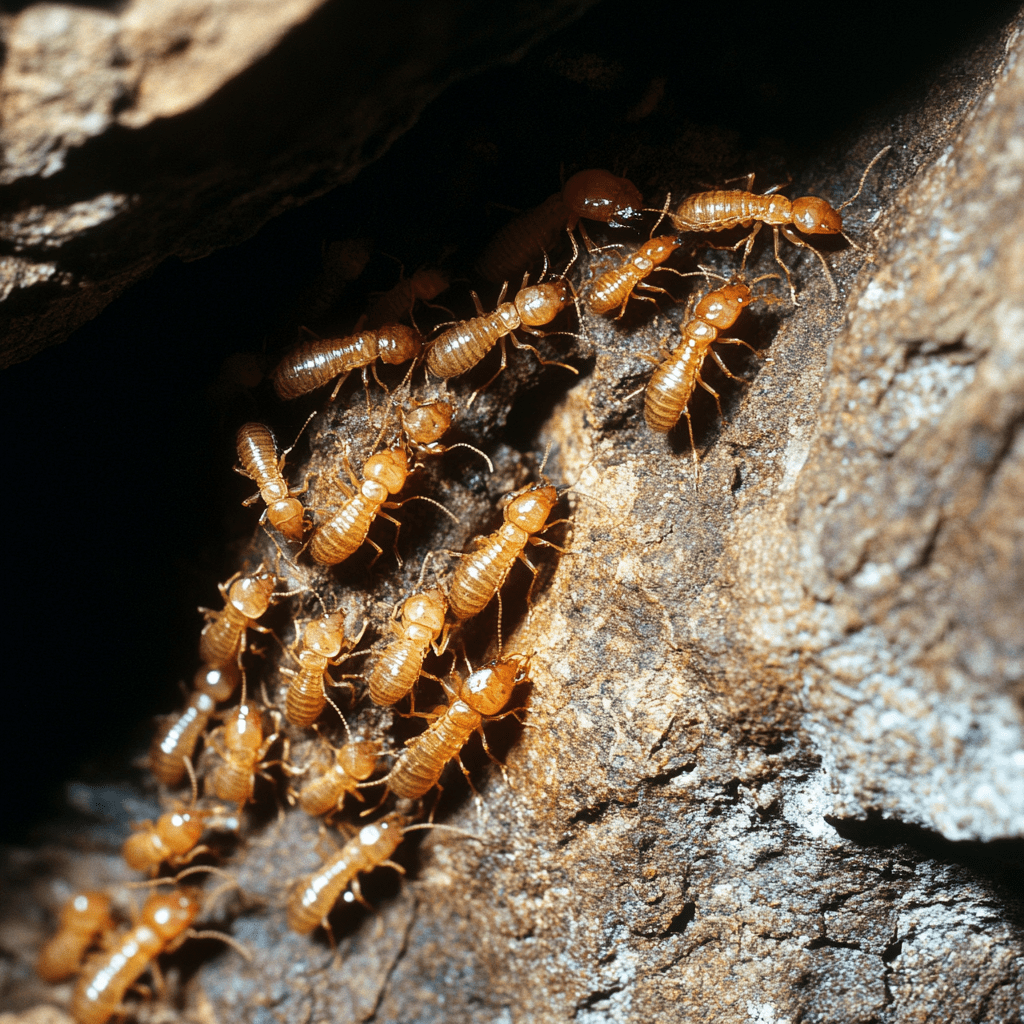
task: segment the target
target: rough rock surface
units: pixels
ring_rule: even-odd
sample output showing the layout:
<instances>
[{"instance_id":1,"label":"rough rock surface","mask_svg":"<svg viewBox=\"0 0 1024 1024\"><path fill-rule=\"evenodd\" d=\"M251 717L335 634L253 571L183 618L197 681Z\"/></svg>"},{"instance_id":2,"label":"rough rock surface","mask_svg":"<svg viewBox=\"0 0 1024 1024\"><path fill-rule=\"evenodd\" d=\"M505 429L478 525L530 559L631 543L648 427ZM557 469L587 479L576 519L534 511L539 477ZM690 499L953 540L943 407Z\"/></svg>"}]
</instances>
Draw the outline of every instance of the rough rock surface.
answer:
<instances>
[{"instance_id":1,"label":"rough rock surface","mask_svg":"<svg viewBox=\"0 0 1024 1024\"><path fill-rule=\"evenodd\" d=\"M429 100L455 79L518 53L535 38L578 13L585 4L519 3L496 9L457 3L363 5L341 0L135 0L112 8L41 2L0 20L6 54L0 79L0 199L6 211L0 218L0 294L6 327L0 339L0 367L19 361L64 338L170 255L190 261L249 237L274 215L350 179L409 126Z\"/></svg>"},{"instance_id":2,"label":"rough rock surface","mask_svg":"<svg viewBox=\"0 0 1024 1024\"><path fill-rule=\"evenodd\" d=\"M466 450L429 460L411 491L443 498L460 523L416 502L399 511L404 568L367 575L368 551L326 577L295 574L382 637L395 600L412 590L428 549L457 549L498 524L498 497L538 476L536 452L554 442L548 474L570 484L571 521L550 534L569 553L535 552L542 571L527 615L525 573L517 569L505 599L507 648L532 653L531 684L516 692L526 726L507 720L488 729L508 781L474 748L467 756L478 798L450 771L436 820L472 833L411 836L398 855L408 877L376 871L363 886L374 912L342 905L332 919L340 947L288 932L283 911L288 879L318 867L317 824L294 809L277 816L267 790L226 863L243 891L214 916L254 953L251 965L210 948L177 961L188 1018L200 1021L671 1021L899 1024L922 1021L1020 1022L1024 995L1024 913L1019 878L1024 836L1020 507L1022 301L1020 110L1024 110L1024 41L1014 27L970 61L976 77L871 123L810 165L790 193L849 197L872 154L892 144L847 215L848 231L873 254L822 245L844 297L833 304L818 261L783 244L783 259L796 268L801 306L755 304L735 327L765 358L725 356L747 385L708 375L724 395L724 423L709 400L694 402L701 482L695 493L686 431L667 440L646 430L635 391L650 373L638 354L653 351L684 317L683 306L656 315L639 304L619 323L587 316L587 341L543 343L590 371L559 389L550 409L532 388L558 373L513 350L508 371L459 417L459 433L494 458L493 475ZM9 853L4 877L29 883L3 919L2 948L32 949L61 895L50 879L116 881L125 875L112 855L127 818L153 815L132 792L78 789L75 804L110 823L79 832L77 857L55 836L41 854ZM374 441L359 387L312 428L310 469L334 465L339 434L361 453ZM26 955L7 957L12 1006L62 996L28 980ZM391 729L396 746L417 727L361 704L350 716L355 730ZM481 661L496 633L493 607L465 631L471 659ZM527 444L509 437L515 398L538 420ZM289 730L295 762L309 757L310 733ZM261 677L278 702L287 680L271 668ZM289 607L310 616L319 606L307 593ZM762 245L754 275L778 269ZM736 265L731 254L704 255L725 272ZM259 534L250 560L276 555ZM271 622L290 640L284 609ZM388 556L389 530L374 534Z\"/></svg>"}]
</instances>

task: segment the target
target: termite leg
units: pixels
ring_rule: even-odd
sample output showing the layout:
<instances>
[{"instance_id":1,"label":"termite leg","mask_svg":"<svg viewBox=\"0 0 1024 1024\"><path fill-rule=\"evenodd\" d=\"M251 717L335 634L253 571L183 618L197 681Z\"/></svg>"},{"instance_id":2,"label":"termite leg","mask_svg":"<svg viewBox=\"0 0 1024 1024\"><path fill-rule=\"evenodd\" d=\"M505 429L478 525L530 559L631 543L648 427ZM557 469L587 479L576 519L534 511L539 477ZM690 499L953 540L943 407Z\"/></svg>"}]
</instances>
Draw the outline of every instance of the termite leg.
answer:
<instances>
[{"instance_id":1,"label":"termite leg","mask_svg":"<svg viewBox=\"0 0 1024 1024\"><path fill-rule=\"evenodd\" d=\"M826 277L829 283L833 301L838 301L839 297L838 289L827 262L822 254L814 247L805 242L787 225L783 225L781 229L784 236L793 244L812 251L822 264ZM778 228L776 228L776 258L781 266L785 267L778 255ZM794 294L794 304L796 304L795 293ZM787 270L787 280L789 275Z\"/></svg>"},{"instance_id":2,"label":"termite leg","mask_svg":"<svg viewBox=\"0 0 1024 1024\"><path fill-rule=\"evenodd\" d=\"M484 390L505 370L507 363L507 355L505 341L505 337L503 336L499 339L499 343L501 354L501 360L499 368L493 376L483 385L474 391L467 401L466 405L467 411L473 403L476 397Z\"/></svg>"},{"instance_id":3,"label":"termite leg","mask_svg":"<svg viewBox=\"0 0 1024 1024\"><path fill-rule=\"evenodd\" d=\"M724 419L724 414L720 402L720 395L704 381L698 373L696 376L697 383L706 391L712 395L715 399L718 412L720 417Z\"/></svg>"}]
</instances>

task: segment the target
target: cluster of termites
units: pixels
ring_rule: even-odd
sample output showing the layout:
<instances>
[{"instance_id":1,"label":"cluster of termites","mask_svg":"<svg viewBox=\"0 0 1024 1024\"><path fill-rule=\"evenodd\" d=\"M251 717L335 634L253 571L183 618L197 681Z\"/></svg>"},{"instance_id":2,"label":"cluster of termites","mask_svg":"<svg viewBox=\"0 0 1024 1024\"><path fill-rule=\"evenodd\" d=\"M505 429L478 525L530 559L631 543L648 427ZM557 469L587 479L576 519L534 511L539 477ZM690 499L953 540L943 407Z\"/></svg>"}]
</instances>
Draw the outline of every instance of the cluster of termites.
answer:
<instances>
[{"instance_id":1,"label":"cluster of termites","mask_svg":"<svg viewBox=\"0 0 1024 1024\"><path fill-rule=\"evenodd\" d=\"M502 289L489 311L471 291L477 316L421 331L414 314L450 289L448 276L437 269L422 269L376 300L347 337L306 339L284 354L270 377L278 399L289 402L333 385L317 427L340 451L300 483L286 478L286 456L269 425L249 421L236 431L237 469L258 491L243 504L261 503L268 558L219 584L223 607L207 610L198 641L198 666L185 708L165 719L152 743L148 766L164 793L165 813L136 827L121 850L127 866L172 889L152 894L130 923L122 923L108 893L87 891L72 897L61 913L59 930L38 955L37 972L47 982L79 975L71 1000L72 1014L82 1024L99 1024L130 1011L123 1000L147 969L159 978L155 959L196 935L229 936L193 929L205 906L201 889L178 884L187 874L223 873L221 849L208 835L239 828L260 784L275 788L282 816L287 805L337 826L343 833L318 870L281 888L280 909L291 929L304 935L322 926L333 943L329 917L337 900L362 901L359 876L385 866L404 872L393 858L408 831L434 827L431 799L451 761L471 778L459 755L475 733L489 756L484 724L515 713L513 692L529 678L531 654L504 649L502 591L517 561L537 578L529 547L566 549L544 535L566 519L551 519L561 494L544 476L509 493L501 506L501 523L464 551L431 551L424 559L416 587L403 593L384 622L369 608L327 608L332 581L368 545L389 564L377 520L390 520L396 561L403 506L413 499L428 501L459 521L436 496L405 493L410 477L454 448L465 448L491 469L491 459L472 443L443 441L459 417L507 366L506 339L546 364L578 371L537 348L558 318L576 321L563 335L586 333L585 313L622 318L631 299L650 302L670 292L649 280L658 269L704 278L708 291L692 298L675 347L662 350L646 389L644 417L651 430L667 434L685 416L697 482L698 463L689 406L697 386L720 399L701 374L708 356L734 380L713 344L751 345L723 334L752 303L785 301L754 286L781 275L744 276L759 227L772 226L777 259L795 305L797 292L779 250L779 236L815 252L835 293L827 261L801 234L843 234L840 210L856 199L881 152L867 166L856 193L836 210L817 196L788 200L775 192L712 191L665 203L645 242L594 246L584 222L635 230L646 212L640 192L629 180L598 169L576 173L548 201L509 222L478 257L476 272ZM375 444L355 464L334 402L348 375L359 369ZM691 257L700 244L744 252L729 278L701 265L684 271L666 265L677 253ZM451 383L474 369L498 345L500 366L470 393ZM496 628L484 627L487 655L474 671L467 655L467 641L480 642L482 612L497 603ZM422 730L397 746L391 729L397 718L420 723ZM714 245L717 232L750 229L738 241ZM549 274L549 255L567 251L561 274ZM601 251L617 250L608 266L595 270ZM543 261L540 278L530 285L530 273Z\"/></svg>"}]
</instances>

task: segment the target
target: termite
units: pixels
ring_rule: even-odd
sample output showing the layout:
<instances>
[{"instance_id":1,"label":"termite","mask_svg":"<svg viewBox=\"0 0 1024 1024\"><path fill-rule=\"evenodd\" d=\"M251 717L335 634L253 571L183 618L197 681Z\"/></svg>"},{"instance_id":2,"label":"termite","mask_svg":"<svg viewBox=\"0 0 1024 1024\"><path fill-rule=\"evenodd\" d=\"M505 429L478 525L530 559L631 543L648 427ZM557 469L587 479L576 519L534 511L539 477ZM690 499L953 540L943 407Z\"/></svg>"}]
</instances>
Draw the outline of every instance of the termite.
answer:
<instances>
[{"instance_id":1,"label":"termite","mask_svg":"<svg viewBox=\"0 0 1024 1024\"><path fill-rule=\"evenodd\" d=\"M369 676L368 685L370 698L375 704L385 706L394 704L409 692L423 673L423 663L430 648L439 656L447 648L448 630L445 624L447 600L440 590L430 590L410 597L402 604L400 625L393 617L389 626L397 639L387 646L374 665Z\"/></svg>"},{"instance_id":2,"label":"termite","mask_svg":"<svg viewBox=\"0 0 1024 1024\"><path fill-rule=\"evenodd\" d=\"M338 749L331 748L331 761L329 766L301 787L297 795L299 807L310 816L319 816L335 811L340 811L346 794L351 794L359 799L363 799L357 788L358 783L367 780L374 772L381 749L381 742L374 740L355 741L351 740ZM342 719L347 731L347 723Z\"/></svg>"},{"instance_id":3,"label":"termite","mask_svg":"<svg viewBox=\"0 0 1024 1024\"><path fill-rule=\"evenodd\" d=\"M637 294L635 290L640 289L665 293L663 289L646 283L645 279L657 269L672 269L660 267L682 243L678 237L665 235L651 238L618 266L612 268L597 276L585 292L585 302L595 313L604 314L620 308L617 319L623 316L630 297L645 301L655 301L652 297Z\"/></svg>"},{"instance_id":4,"label":"termite","mask_svg":"<svg viewBox=\"0 0 1024 1024\"><path fill-rule=\"evenodd\" d=\"M494 719L508 702L515 687L525 677L530 658L515 655L493 663L471 674L458 688L451 703L432 723L427 730L411 739L389 773L377 782L385 784L399 798L416 799L427 793L438 781L447 763L457 756L474 731L480 733L486 751L490 754L482 727L484 719Z\"/></svg>"},{"instance_id":5,"label":"termite","mask_svg":"<svg viewBox=\"0 0 1024 1024\"><path fill-rule=\"evenodd\" d=\"M310 726L320 715L329 699L326 694L325 683L333 683L326 671L328 666L337 665L346 659L339 656L346 643L344 632L344 613L335 612L306 624L298 653L292 655L301 667L297 673L287 669L281 670L293 677L288 689L285 706L285 717L292 724L302 727ZM360 633L347 647L355 646L364 633Z\"/></svg>"},{"instance_id":6,"label":"termite","mask_svg":"<svg viewBox=\"0 0 1024 1024\"><path fill-rule=\"evenodd\" d=\"M169 717L154 739L149 754L149 767L159 781L169 786L177 785L185 775L187 762L191 759L200 736L204 733L218 701L228 700L235 688L239 677L237 666L230 663L221 668L202 667L197 671L194 681L194 690L185 709L178 715Z\"/></svg>"},{"instance_id":7,"label":"termite","mask_svg":"<svg viewBox=\"0 0 1024 1024\"><path fill-rule=\"evenodd\" d=\"M268 610L277 581L273 573L263 572L261 566L252 574L244 576L239 571L224 584L217 584L226 606L218 612L202 608L198 609L208 620L202 631L199 648L200 658L210 667L221 668L231 663L237 663L245 649L247 628L251 628L264 633L271 632L255 622Z\"/></svg>"},{"instance_id":8,"label":"termite","mask_svg":"<svg viewBox=\"0 0 1024 1024\"><path fill-rule=\"evenodd\" d=\"M775 258L785 274L794 305L799 304L789 271L779 254L779 232L794 245L811 250L822 264L834 300L838 300L838 290L826 260L819 251L799 237L794 228L806 234L840 235L855 249L861 248L842 231L841 211L859 197L868 174L880 158L892 148L887 145L875 155L864 170L857 191L836 209L821 197L807 196L793 200L775 194L780 186L776 186L761 195L749 191L753 184L753 173L747 177L747 190L730 190L696 193L683 200L669 216L677 230L691 232L714 232L739 227L754 227L749 235L730 248L736 249L744 245L744 263L762 223L773 229Z\"/></svg>"},{"instance_id":9,"label":"termite","mask_svg":"<svg viewBox=\"0 0 1024 1024\"><path fill-rule=\"evenodd\" d=\"M264 740L259 710L252 704L245 701L243 696L243 702L230 713L227 723L210 734L209 745L221 759L207 778L206 785L217 799L236 804L240 807L252 799L256 773L263 774L263 758L278 737L277 731Z\"/></svg>"},{"instance_id":10,"label":"termite","mask_svg":"<svg viewBox=\"0 0 1024 1024\"><path fill-rule=\"evenodd\" d=\"M697 384L714 397L720 416L722 412L718 393L701 378L700 371L708 353L728 377L739 380L725 365L711 345L715 343L741 345L757 353L748 343L739 339L720 337L719 331L733 326L744 308L758 299L771 300L767 295L752 296L750 287L740 279L734 278L720 288L710 292L696 304L693 317L681 325L682 342L670 353L661 349L663 361L659 363L646 389L645 419L651 429L660 432L670 431L682 415L686 416L693 457L696 488L698 464L688 403ZM776 275L766 275L750 283L757 282Z\"/></svg>"},{"instance_id":11,"label":"termite","mask_svg":"<svg viewBox=\"0 0 1024 1024\"><path fill-rule=\"evenodd\" d=\"M450 283L447 275L441 269L425 267L419 269L409 278L403 278L389 290L378 296L368 310L363 326L372 329L395 323L408 317L412 319L414 305L417 300L428 303L447 289Z\"/></svg>"},{"instance_id":12,"label":"termite","mask_svg":"<svg viewBox=\"0 0 1024 1024\"><path fill-rule=\"evenodd\" d=\"M103 934L113 929L115 925L111 912L112 901L109 895L100 891L85 891L70 898L60 911L58 930L43 946L36 961L35 969L38 976L45 981L52 983L66 979L78 971L87 950Z\"/></svg>"},{"instance_id":13,"label":"termite","mask_svg":"<svg viewBox=\"0 0 1024 1024\"><path fill-rule=\"evenodd\" d=\"M487 387L505 368L507 359L505 341L507 335L516 347L533 351L542 365L558 365L578 375L577 369L565 364L544 359L535 347L519 340L514 332L519 329L538 337L546 336L537 327L551 323L559 313L571 304L575 304L579 315L578 300L570 283L564 276L558 280L527 287L526 278L512 301L506 302L507 284L503 285L495 311L486 314L476 293L472 294L479 317L457 323L434 338L427 349L426 366L434 376L446 379L463 374L482 360L497 342L502 347L500 368L480 390Z\"/></svg>"},{"instance_id":14,"label":"termite","mask_svg":"<svg viewBox=\"0 0 1024 1024\"><path fill-rule=\"evenodd\" d=\"M418 357L422 350L422 336L413 328L399 324L392 324L373 330L366 330L348 337L332 339L311 339L300 344L287 353L272 373L275 391L281 399L290 400L310 392L335 378L339 378L329 400L333 401L349 373L362 367L365 385L367 368L371 369L376 379L375 361L379 358L387 364L398 365Z\"/></svg>"},{"instance_id":15,"label":"termite","mask_svg":"<svg viewBox=\"0 0 1024 1024\"><path fill-rule=\"evenodd\" d=\"M71 1014L79 1024L103 1024L116 1014L121 1015L127 1011L122 1002L125 994L159 954L175 950L189 937L203 938L210 937L232 942L229 938L216 932L196 932L190 927L201 911L200 892L194 889L180 888L170 893L154 894L146 900L138 924L116 936L104 950L89 957L74 990L71 1002Z\"/></svg>"},{"instance_id":16,"label":"termite","mask_svg":"<svg viewBox=\"0 0 1024 1024\"><path fill-rule=\"evenodd\" d=\"M301 880L287 901L287 917L289 928L300 934L308 934L321 924L327 929L326 919L341 893L350 886L357 899L362 899L357 874L370 871L379 866L389 866L404 875L404 869L390 860L402 840L404 826L408 819L400 813L391 813L375 823L363 827L356 836L315 872Z\"/></svg>"},{"instance_id":17,"label":"termite","mask_svg":"<svg viewBox=\"0 0 1024 1024\"><path fill-rule=\"evenodd\" d=\"M402 430L409 447L419 455L440 455L455 448L466 448L481 456L493 473L493 465L487 455L475 447L462 441L450 446L440 445L440 439L450 428L455 410L454 406L446 401L436 400L428 403L417 404L410 410L400 409Z\"/></svg>"},{"instance_id":18,"label":"termite","mask_svg":"<svg viewBox=\"0 0 1024 1024\"><path fill-rule=\"evenodd\" d=\"M236 471L253 480L259 489L259 493L243 502L247 506L262 497L267 506L264 515L274 527L290 540L301 541L305 525L303 505L291 493L283 476L284 461L291 448L278 456L274 435L268 427L260 423L252 422L243 425L236 435L236 447L241 465Z\"/></svg>"},{"instance_id":19,"label":"termite","mask_svg":"<svg viewBox=\"0 0 1024 1024\"><path fill-rule=\"evenodd\" d=\"M517 277L554 248L563 231L572 231L581 217L595 220L619 227L640 216L642 211L642 195L628 179L618 177L605 170L589 169L577 173L566 182L561 192L553 195L539 206L514 219L498 232L482 253L476 265L477 272L488 281L497 284Z\"/></svg>"},{"instance_id":20,"label":"termite","mask_svg":"<svg viewBox=\"0 0 1024 1024\"><path fill-rule=\"evenodd\" d=\"M547 484L533 484L515 492L507 498L503 511L504 522L500 528L489 536L478 539L476 550L462 554L453 578L448 598L452 613L459 619L465 619L480 613L503 584L514 563L518 558L536 578L537 570L525 555L526 544L546 546L564 552L563 548L537 536L540 532L565 520L547 523L547 517L559 500L557 489Z\"/></svg>"}]
</instances>

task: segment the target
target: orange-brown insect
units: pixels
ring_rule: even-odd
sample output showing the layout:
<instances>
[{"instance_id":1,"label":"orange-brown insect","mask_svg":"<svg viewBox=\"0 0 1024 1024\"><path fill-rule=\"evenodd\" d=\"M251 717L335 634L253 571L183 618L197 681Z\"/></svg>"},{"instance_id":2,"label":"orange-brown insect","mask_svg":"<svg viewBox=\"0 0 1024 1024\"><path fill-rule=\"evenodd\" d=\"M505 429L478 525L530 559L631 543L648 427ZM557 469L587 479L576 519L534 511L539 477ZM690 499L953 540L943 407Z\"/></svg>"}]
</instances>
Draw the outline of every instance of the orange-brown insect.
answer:
<instances>
[{"instance_id":1,"label":"orange-brown insect","mask_svg":"<svg viewBox=\"0 0 1024 1024\"><path fill-rule=\"evenodd\" d=\"M216 798L240 806L252 799L256 773L264 774L262 760L279 735L276 731L264 741L259 709L244 700L231 714L227 723L216 730L209 736L209 745L221 759L207 778L206 784Z\"/></svg>"},{"instance_id":2,"label":"orange-brown insect","mask_svg":"<svg viewBox=\"0 0 1024 1024\"><path fill-rule=\"evenodd\" d=\"M298 653L293 655L300 666L298 674L286 669L281 670L293 677L286 696L285 717L292 724L303 727L310 726L319 716L329 699L326 694L325 683L333 683L326 671L328 666L340 664L345 658L339 656L346 643L344 632L344 613L334 612L311 622L306 626ZM362 631L348 646L352 648L362 636Z\"/></svg>"},{"instance_id":3,"label":"orange-brown insect","mask_svg":"<svg viewBox=\"0 0 1024 1024\"><path fill-rule=\"evenodd\" d=\"M95 943L100 935L113 929L115 924L111 914L111 899L106 893L99 891L85 891L70 898L60 912L58 931L43 945L36 962L36 974L45 981L53 983L71 977L81 966L82 960L89 947Z\"/></svg>"},{"instance_id":4,"label":"orange-brown insect","mask_svg":"<svg viewBox=\"0 0 1024 1024\"><path fill-rule=\"evenodd\" d=\"M774 194L780 186L776 186L761 195L749 191L753 183L753 175L748 176L747 190L725 190L693 194L683 200L669 216L677 230L691 232L713 232L739 227L754 227L749 235L730 248L736 249L745 245L744 262L763 223L772 226L775 258L785 273L790 289L793 303L797 304L796 292L788 269L779 255L779 231L793 244L811 250L821 262L834 299L838 299L838 290L824 256L797 235L793 227L806 234L840 235L854 248L861 248L843 232L840 212L860 195L867 175L875 164L892 146L886 146L876 154L866 167L857 190L852 196L835 209L825 200L815 196L806 196L793 200Z\"/></svg>"},{"instance_id":5,"label":"orange-brown insect","mask_svg":"<svg viewBox=\"0 0 1024 1024\"><path fill-rule=\"evenodd\" d=\"M720 331L733 326L744 308L756 299L769 299L765 295L754 296L742 280L734 278L724 286L709 293L696 304L693 318L681 325L682 342L672 353L662 350L663 361L658 365L646 389L645 418L652 431L667 432L673 428L682 414L686 416L693 455L696 487L698 464L688 403L697 384L714 396L720 416L722 412L719 396L699 375L706 355L711 356L727 376L740 380L725 365L711 345L715 343L741 345L757 353L748 343L739 339L720 337ZM756 278L753 284L766 278Z\"/></svg>"},{"instance_id":6,"label":"orange-brown insect","mask_svg":"<svg viewBox=\"0 0 1024 1024\"><path fill-rule=\"evenodd\" d=\"M200 658L210 667L221 668L231 663L239 663L246 644L246 629L251 628L264 633L271 632L255 622L268 610L277 581L273 573L263 572L261 566L252 574L244 576L239 571L224 584L217 584L225 603L224 609L218 612L202 608L198 609L208 620L202 631L199 648Z\"/></svg>"},{"instance_id":7,"label":"orange-brown insect","mask_svg":"<svg viewBox=\"0 0 1024 1024\"><path fill-rule=\"evenodd\" d=\"M578 303L571 285L564 277L558 280L527 287L525 278L513 301L505 302L507 283L502 288L496 309L486 315L476 293L472 293L479 316L456 324L435 337L427 350L426 366L433 375L445 379L461 375L481 361L497 342L501 344L501 363L497 372L480 390L487 387L505 368L507 357L504 337L509 336L516 347L533 351L542 365L557 365L578 373L573 367L543 358L535 347L519 340L514 333L519 328L536 337L544 337L545 333L534 329L552 322L563 309Z\"/></svg>"},{"instance_id":8,"label":"orange-brown insect","mask_svg":"<svg viewBox=\"0 0 1024 1024\"><path fill-rule=\"evenodd\" d=\"M186 762L191 760L198 740L204 732L215 709L216 702L229 699L240 677L237 665L230 663L221 668L200 667L194 678L194 690L185 709L179 715L169 717L154 739L149 756L150 769L158 780L168 786L176 785L186 774Z\"/></svg>"},{"instance_id":9,"label":"orange-brown insect","mask_svg":"<svg viewBox=\"0 0 1024 1024\"><path fill-rule=\"evenodd\" d=\"M410 596L402 605L400 626L392 617L391 629L398 639L389 644L374 665L368 680L369 694L375 704L385 706L394 704L410 691L423 673L422 666L430 647L439 656L447 648L448 630L445 624L447 601L443 593L437 589Z\"/></svg>"},{"instance_id":10,"label":"orange-brown insect","mask_svg":"<svg viewBox=\"0 0 1024 1024\"><path fill-rule=\"evenodd\" d=\"M206 826L207 819L219 811L188 807L182 804L172 811L161 815L156 822L146 821L137 826L139 830L130 835L122 847L122 856L131 870L155 872L164 861L173 866L179 866L189 863L195 856L207 851L207 847L197 845Z\"/></svg>"},{"instance_id":11,"label":"orange-brown insect","mask_svg":"<svg viewBox=\"0 0 1024 1024\"><path fill-rule=\"evenodd\" d=\"M398 365L418 357L422 349L422 336L413 328L399 324L393 324L374 330L366 330L351 336L333 339L311 339L298 345L285 355L272 374L275 390L281 399L290 400L310 392L340 375L331 397L335 398L347 375L354 369L362 368L366 384L366 370L370 367L376 379L375 361L379 358L390 365Z\"/></svg>"},{"instance_id":12,"label":"orange-brown insect","mask_svg":"<svg viewBox=\"0 0 1024 1024\"><path fill-rule=\"evenodd\" d=\"M454 405L446 401L437 400L426 404L417 404L410 410L400 410L402 430L409 447L419 455L440 455L455 448L466 448L481 456L493 473L493 465L488 456L477 448L463 441L447 447L439 444L440 438L449 430L455 411Z\"/></svg>"},{"instance_id":13,"label":"orange-brown insect","mask_svg":"<svg viewBox=\"0 0 1024 1024\"><path fill-rule=\"evenodd\" d=\"M485 718L495 718L508 701L515 687L525 676L530 659L512 656L472 673L459 687L453 701L432 723L428 729L411 740L387 776L378 781L387 784L391 791L400 798L415 799L424 795L436 784L447 763L457 756L474 731L479 732L489 755L482 727ZM460 759L460 768L468 775Z\"/></svg>"},{"instance_id":14,"label":"orange-brown insect","mask_svg":"<svg viewBox=\"0 0 1024 1024\"><path fill-rule=\"evenodd\" d=\"M536 576L537 570L525 555L526 544L548 546L560 551L564 549L535 535L565 519L547 523L547 517L559 499L554 486L536 484L524 488L510 495L503 510L504 524L492 534L479 540L477 550L462 555L454 575L448 598L451 610L458 619L465 619L480 613L503 584L517 558Z\"/></svg>"},{"instance_id":15,"label":"orange-brown insect","mask_svg":"<svg viewBox=\"0 0 1024 1024\"><path fill-rule=\"evenodd\" d=\"M476 270L485 279L496 284L518 277L557 244L562 231L574 229L580 217L601 221L619 227L641 215L642 196L631 182L600 169L580 171L568 180L560 193L554 194L542 204L513 219L492 239L477 262Z\"/></svg>"},{"instance_id":16,"label":"orange-brown insect","mask_svg":"<svg viewBox=\"0 0 1024 1024\"><path fill-rule=\"evenodd\" d=\"M369 308L363 326L372 329L395 323L408 317L412 319L413 308L417 300L428 303L447 289L450 283L447 275L438 268L423 267L419 269L409 278L403 278L393 287L379 296Z\"/></svg>"},{"instance_id":17,"label":"orange-brown insect","mask_svg":"<svg viewBox=\"0 0 1024 1024\"><path fill-rule=\"evenodd\" d=\"M201 908L198 890L180 889L172 893L154 894L146 901L138 925L117 935L108 948L89 957L74 991L71 1004L71 1013L78 1024L103 1024L113 1016L123 1012L122 999L127 991L160 953L173 950L193 933L190 928Z\"/></svg>"},{"instance_id":18,"label":"orange-brown insect","mask_svg":"<svg viewBox=\"0 0 1024 1024\"><path fill-rule=\"evenodd\" d=\"M358 783L367 780L375 769L381 748L381 742L374 740L350 741L338 749L330 748L332 752L331 762L325 769L317 774L298 791L298 802L301 809L311 816L318 816L341 810L345 795L351 794L359 799L363 799L357 788Z\"/></svg>"},{"instance_id":19,"label":"orange-brown insect","mask_svg":"<svg viewBox=\"0 0 1024 1024\"><path fill-rule=\"evenodd\" d=\"M367 825L317 871L302 879L289 897L287 905L287 917L289 928L300 934L309 934L321 923L327 930L327 917L341 893L350 886L356 899L362 900L357 874L370 871L379 866L389 866L404 875L404 869L389 859L401 843L404 826L408 819L400 813L390 813L374 824Z\"/></svg>"},{"instance_id":20,"label":"orange-brown insect","mask_svg":"<svg viewBox=\"0 0 1024 1024\"><path fill-rule=\"evenodd\" d=\"M266 503L265 518L289 540L301 540L305 524L303 517L304 510L298 499L292 495L283 476L283 468L289 448L278 457L275 438L270 429L263 424L252 422L243 425L236 435L236 446L241 467L236 467L236 471L253 480L259 488L259 493L243 502L246 506L261 498Z\"/></svg>"},{"instance_id":21,"label":"orange-brown insect","mask_svg":"<svg viewBox=\"0 0 1024 1024\"><path fill-rule=\"evenodd\" d=\"M678 237L665 235L651 238L618 266L612 268L597 276L587 289L585 300L595 313L604 314L620 307L617 319L623 316L629 299L633 297L645 301L655 301L652 297L636 294L637 289L667 293L659 287L646 283L645 279L657 269L672 269L660 267L682 243Z\"/></svg>"}]
</instances>

